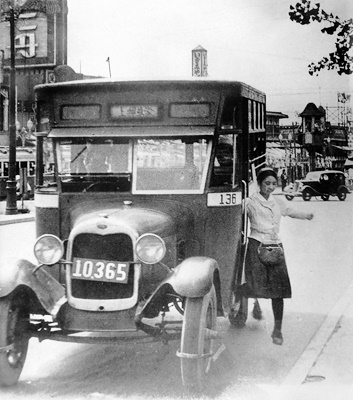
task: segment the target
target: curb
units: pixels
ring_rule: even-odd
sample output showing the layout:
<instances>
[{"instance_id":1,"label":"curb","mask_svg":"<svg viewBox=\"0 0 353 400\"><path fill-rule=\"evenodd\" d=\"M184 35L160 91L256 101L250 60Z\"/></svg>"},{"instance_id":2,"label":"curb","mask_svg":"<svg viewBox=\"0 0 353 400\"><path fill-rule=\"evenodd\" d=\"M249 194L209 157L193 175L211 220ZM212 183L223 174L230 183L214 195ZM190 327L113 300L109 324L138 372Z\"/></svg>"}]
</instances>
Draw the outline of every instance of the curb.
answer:
<instances>
[{"instance_id":1,"label":"curb","mask_svg":"<svg viewBox=\"0 0 353 400\"><path fill-rule=\"evenodd\" d=\"M36 219L35 218L34 216L30 216L28 217L16 217L18 218L10 217L0 217L0 226L12 224L19 223L28 222L32 222Z\"/></svg>"},{"instance_id":2,"label":"curb","mask_svg":"<svg viewBox=\"0 0 353 400\"><path fill-rule=\"evenodd\" d=\"M29 222L33 222L35 219L35 215L34 200L27 200L23 202L21 200L17 200L17 214L6 214L6 201L0 201L0 226L17 223Z\"/></svg>"},{"instance_id":3,"label":"curb","mask_svg":"<svg viewBox=\"0 0 353 400\"><path fill-rule=\"evenodd\" d=\"M306 378L310 371L322 352L325 345L330 339L338 323L344 314L345 310L353 299L353 281L352 281L330 312L322 325L310 342L291 370L280 386L282 389L289 388L293 396L297 393L296 392L305 381Z\"/></svg>"}]
</instances>

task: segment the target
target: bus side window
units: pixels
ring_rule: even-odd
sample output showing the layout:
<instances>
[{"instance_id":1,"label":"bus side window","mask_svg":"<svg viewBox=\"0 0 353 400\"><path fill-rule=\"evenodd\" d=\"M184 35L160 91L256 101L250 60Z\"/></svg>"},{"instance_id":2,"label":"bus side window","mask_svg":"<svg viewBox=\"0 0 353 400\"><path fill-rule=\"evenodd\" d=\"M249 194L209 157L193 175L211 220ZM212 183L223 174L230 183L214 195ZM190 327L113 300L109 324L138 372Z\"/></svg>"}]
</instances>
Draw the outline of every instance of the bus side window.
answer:
<instances>
[{"instance_id":1,"label":"bus side window","mask_svg":"<svg viewBox=\"0 0 353 400\"><path fill-rule=\"evenodd\" d=\"M233 135L220 135L218 142L216 146L215 156L212 174L211 179L211 187L232 187L233 183L233 172L234 166L238 163L234 161L235 153L235 142L236 137Z\"/></svg>"}]
</instances>

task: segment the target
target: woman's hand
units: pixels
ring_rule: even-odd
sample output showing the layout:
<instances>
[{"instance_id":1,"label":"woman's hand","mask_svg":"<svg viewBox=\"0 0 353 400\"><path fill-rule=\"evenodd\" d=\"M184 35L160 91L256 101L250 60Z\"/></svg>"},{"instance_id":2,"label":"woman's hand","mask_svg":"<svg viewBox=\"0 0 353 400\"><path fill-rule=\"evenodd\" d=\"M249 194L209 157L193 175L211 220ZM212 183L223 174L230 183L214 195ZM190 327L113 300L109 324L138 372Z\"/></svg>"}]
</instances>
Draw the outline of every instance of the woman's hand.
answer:
<instances>
[{"instance_id":1,"label":"woman's hand","mask_svg":"<svg viewBox=\"0 0 353 400\"><path fill-rule=\"evenodd\" d=\"M312 213L308 213L307 218L308 220L312 220L314 218L314 214Z\"/></svg>"}]
</instances>

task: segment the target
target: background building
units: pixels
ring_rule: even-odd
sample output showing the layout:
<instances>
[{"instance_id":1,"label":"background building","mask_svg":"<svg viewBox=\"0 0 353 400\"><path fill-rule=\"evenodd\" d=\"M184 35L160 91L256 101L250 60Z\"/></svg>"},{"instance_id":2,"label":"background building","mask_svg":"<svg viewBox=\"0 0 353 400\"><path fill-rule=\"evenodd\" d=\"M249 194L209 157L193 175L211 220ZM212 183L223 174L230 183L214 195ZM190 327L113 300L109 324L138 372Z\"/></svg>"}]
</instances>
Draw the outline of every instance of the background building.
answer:
<instances>
[{"instance_id":1,"label":"background building","mask_svg":"<svg viewBox=\"0 0 353 400\"><path fill-rule=\"evenodd\" d=\"M39 84L80 79L87 77L77 73L67 65L67 0L0 0L1 11L0 16L0 198L4 198L6 194L6 187L9 176L9 128L10 121L9 106L11 55L10 13L10 6L13 7L15 29L14 42L15 54L16 108L15 112L16 130L16 175L23 177L30 182L33 192L35 163L35 139L33 133L36 123L35 119L34 86ZM27 187L22 181L20 187Z\"/></svg>"},{"instance_id":2,"label":"background building","mask_svg":"<svg viewBox=\"0 0 353 400\"><path fill-rule=\"evenodd\" d=\"M301 134L300 129L300 125L296 124L288 125L280 125L280 119L288 118L288 116L280 112L266 111L266 135L267 157L267 164L274 168L278 172L279 176L284 170L290 182L301 178L308 172L309 168L308 154L305 148L300 143L300 138Z\"/></svg>"},{"instance_id":3,"label":"background building","mask_svg":"<svg viewBox=\"0 0 353 400\"><path fill-rule=\"evenodd\" d=\"M290 182L303 178L307 172L316 170L331 169L342 170L353 163L348 159L353 153L353 147L348 142L352 135L348 124L333 122L327 120L327 111L321 106L317 107L314 103L308 103L304 109L299 115L302 118L300 124L284 125L280 125L280 120L288 117L287 115L280 112L267 111L266 118L267 164L271 166L280 174L285 171Z\"/></svg>"},{"instance_id":4,"label":"background building","mask_svg":"<svg viewBox=\"0 0 353 400\"><path fill-rule=\"evenodd\" d=\"M15 4L15 64L17 109L16 120L16 127L18 135L25 130L29 136L34 126L34 86L39 84L80 79L85 77L81 74L76 73L73 69L67 65L67 17L68 11L67 0L10 0L2 0L0 4L4 11L9 4ZM7 146L9 126L8 104L10 61L11 54L10 49L10 25L6 18L6 13L2 12L0 22L0 146Z\"/></svg>"},{"instance_id":5,"label":"background building","mask_svg":"<svg viewBox=\"0 0 353 400\"><path fill-rule=\"evenodd\" d=\"M314 103L308 103L304 110L299 115L302 119L301 130L302 134L301 144L308 150L310 162L310 170L333 169L343 170L348 154L346 150L348 137L348 126L333 124L326 119L326 110L321 106L317 107Z\"/></svg>"}]
</instances>

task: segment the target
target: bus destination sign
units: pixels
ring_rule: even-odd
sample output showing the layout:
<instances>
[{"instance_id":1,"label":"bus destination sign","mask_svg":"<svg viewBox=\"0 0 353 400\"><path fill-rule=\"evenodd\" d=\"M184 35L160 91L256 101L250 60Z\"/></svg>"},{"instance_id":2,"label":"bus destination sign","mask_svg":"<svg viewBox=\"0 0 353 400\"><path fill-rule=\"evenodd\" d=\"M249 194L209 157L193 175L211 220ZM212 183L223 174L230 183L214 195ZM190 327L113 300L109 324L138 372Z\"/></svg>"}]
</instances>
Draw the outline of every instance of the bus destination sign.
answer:
<instances>
[{"instance_id":1,"label":"bus destination sign","mask_svg":"<svg viewBox=\"0 0 353 400\"><path fill-rule=\"evenodd\" d=\"M112 105L110 110L112 118L117 119L135 119L158 118L158 105Z\"/></svg>"}]
</instances>

